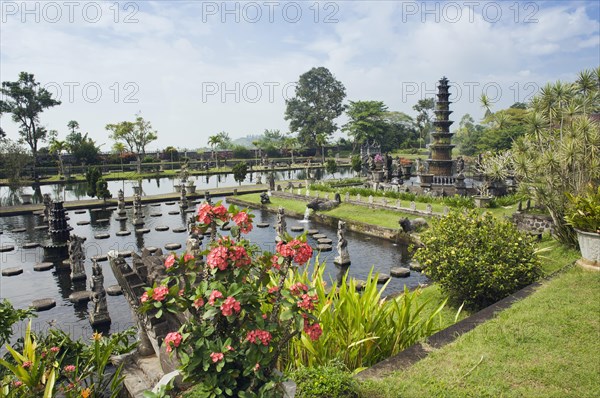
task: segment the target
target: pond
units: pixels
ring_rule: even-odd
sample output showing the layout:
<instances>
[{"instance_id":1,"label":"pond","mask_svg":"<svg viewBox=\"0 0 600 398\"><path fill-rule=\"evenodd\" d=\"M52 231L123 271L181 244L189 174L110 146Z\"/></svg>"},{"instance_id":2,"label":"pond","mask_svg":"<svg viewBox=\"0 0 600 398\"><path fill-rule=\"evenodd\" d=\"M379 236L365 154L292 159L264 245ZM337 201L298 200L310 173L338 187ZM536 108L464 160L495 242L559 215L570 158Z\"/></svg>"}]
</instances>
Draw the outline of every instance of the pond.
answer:
<instances>
[{"instance_id":1,"label":"pond","mask_svg":"<svg viewBox=\"0 0 600 398\"><path fill-rule=\"evenodd\" d=\"M0 244L14 244L15 251L0 253L2 269L9 267L23 267L23 274L0 278L0 298L8 298L16 308L26 308L34 299L51 298L57 302L56 307L39 313L33 324L36 330L45 330L50 325L62 329L74 337L91 336L92 330L87 317L88 306L93 309L93 304L72 304L68 298L73 291L90 290L89 281L71 283L69 269L54 269L44 272L35 272L32 267L43 260L43 248L23 249L23 244L29 242L43 243L49 241L47 231L34 228L43 224L41 217L33 215L0 217ZM174 233L173 228L186 226L186 220L191 214L179 214L177 205L162 203L144 207L145 227L152 230L147 234L134 234L132 209L127 210L128 221L115 221L116 211L95 212L85 211L81 215L69 210L70 224L73 228L72 234L87 238L84 246L86 257L85 264L88 280L92 274L90 257L104 254L111 250L140 252L143 247L153 246L163 248L168 243L180 243L184 249L187 233ZM345 232L352 263L348 271L352 277L365 280L372 266L377 272L389 274L390 268L408 263L407 248L383 239L371 238L357 233ZM274 251L276 215L262 210L255 210L254 228L248 236L251 242L258 244L262 250ZM317 229L333 241L333 251L320 253L319 261L326 263L326 277L336 281L338 270L332 261L337 254L335 249L337 242L336 231L328 226L287 217L288 233L293 226L302 226L306 229ZM109 313L112 319L110 331L123 330L133 325L131 312L124 296L107 296ZM425 276L412 270L410 277L402 279L392 278L385 293L400 292L406 284L410 289L428 281ZM117 284L108 262L100 262L104 273L105 287ZM115 233L121 230L132 230L131 236L116 237ZM100 233L110 233L110 239L96 240L93 236ZM154 227L163 225L171 227L167 232L157 232ZM269 228L257 228L256 223L269 223ZM98 218L109 218L109 223L97 223ZM77 225L77 221L90 221L90 225ZM309 243L316 247L316 241L309 237ZM12 232L19 228L26 228L25 232ZM163 214L157 218L149 215L155 213ZM208 243L206 238L203 247Z\"/></svg>"},{"instance_id":2,"label":"pond","mask_svg":"<svg viewBox=\"0 0 600 398\"><path fill-rule=\"evenodd\" d=\"M12 191L7 186L0 187L0 204L4 206L12 205L21 203L20 195L24 193L35 195L32 199L32 203L41 203L41 198L43 194L49 193L52 198L59 198L65 201L92 199L87 195L87 184L84 182L69 184L57 184L41 185L40 190L36 193L33 188L22 188L16 191ZM175 185L181 183L178 178L163 177L163 178L144 179L140 181L132 180L116 180L108 181L108 189L116 199L119 188L123 190L126 197L133 196L134 188L141 184L143 195L153 195L175 192ZM197 191L202 192L207 189L223 187L234 187L239 185L234 179L232 174L217 174L202 176L193 176L189 178L195 183ZM303 169L276 171L275 176L276 184L282 184L290 180L304 180L307 172ZM314 177L318 180L333 178L345 178L352 177L353 173L349 167L341 167L334 175L326 174L322 168L313 169ZM263 184L267 183L267 172L250 172L247 177L240 185L251 185L256 183L259 174Z\"/></svg>"}]
</instances>

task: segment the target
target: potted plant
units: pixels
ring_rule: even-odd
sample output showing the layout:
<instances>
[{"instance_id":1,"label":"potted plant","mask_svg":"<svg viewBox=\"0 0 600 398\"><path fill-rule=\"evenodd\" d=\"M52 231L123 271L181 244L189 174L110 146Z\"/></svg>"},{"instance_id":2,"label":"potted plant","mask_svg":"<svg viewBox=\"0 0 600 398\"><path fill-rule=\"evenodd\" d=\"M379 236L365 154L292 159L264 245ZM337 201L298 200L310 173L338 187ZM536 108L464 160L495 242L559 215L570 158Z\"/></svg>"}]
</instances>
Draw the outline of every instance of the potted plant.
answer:
<instances>
[{"instance_id":1,"label":"potted plant","mask_svg":"<svg viewBox=\"0 0 600 398\"><path fill-rule=\"evenodd\" d=\"M576 231L579 245L582 257L577 263L587 268L592 267L596 270L600 270L600 186L596 187L590 185L583 194L577 195L567 194L570 204L565 215L565 219Z\"/></svg>"}]
</instances>

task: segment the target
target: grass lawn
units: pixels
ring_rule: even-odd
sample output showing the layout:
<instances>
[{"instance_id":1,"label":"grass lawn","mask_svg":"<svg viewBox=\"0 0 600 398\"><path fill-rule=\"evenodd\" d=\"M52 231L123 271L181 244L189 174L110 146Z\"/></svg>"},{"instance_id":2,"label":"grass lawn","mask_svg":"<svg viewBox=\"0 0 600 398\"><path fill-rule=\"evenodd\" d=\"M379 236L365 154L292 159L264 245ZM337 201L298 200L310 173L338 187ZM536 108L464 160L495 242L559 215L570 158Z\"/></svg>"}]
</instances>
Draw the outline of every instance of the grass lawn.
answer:
<instances>
[{"instance_id":1,"label":"grass lawn","mask_svg":"<svg viewBox=\"0 0 600 398\"><path fill-rule=\"evenodd\" d=\"M372 398L396 397L600 397L600 361L598 355L600 351L600 274L573 268L547 282L532 295L519 302L493 319L460 337L453 343L432 353L409 369L379 381L370 381L362 384L362 396Z\"/></svg>"}]
</instances>

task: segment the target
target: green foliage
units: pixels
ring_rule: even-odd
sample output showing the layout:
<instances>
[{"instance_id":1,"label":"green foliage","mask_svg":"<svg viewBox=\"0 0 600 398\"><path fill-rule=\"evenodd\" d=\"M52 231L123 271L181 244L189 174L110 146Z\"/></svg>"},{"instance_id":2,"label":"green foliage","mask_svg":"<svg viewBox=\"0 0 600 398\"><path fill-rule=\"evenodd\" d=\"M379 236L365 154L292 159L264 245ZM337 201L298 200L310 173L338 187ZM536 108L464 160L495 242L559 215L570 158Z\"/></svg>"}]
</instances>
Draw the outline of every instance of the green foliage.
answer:
<instances>
[{"instance_id":1,"label":"green foliage","mask_svg":"<svg viewBox=\"0 0 600 398\"><path fill-rule=\"evenodd\" d=\"M138 114L134 122L125 121L114 124L107 124L105 129L111 132L109 137L116 142L122 142L128 147L129 151L136 154L138 165L138 173L141 173L141 160L143 155L145 155L145 147L157 139L157 132L152 127L151 123Z\"/></svg>"},{"instance_id":2,"label":"green foliage","mask_svg":"<svg viewBox=\"0 0 600 398\"><path fill-rule=\"evenodd\" d=\"M65 140L66 146L70 152L75 158L77 163L97 164L100 151L94 140L88 137L88 133L82 135L80 132L73 132L67 135Z\"/></svg>"},{"instance_id":3,"label":"green foliage","mask_svg":"<svg viewBox=\"0 0 600 398\"><path fill-rule=\"evenodd\" d=\"M366 141L372 141L383 142L382 137L386 127L383 116L387 111L387 106L381 101L350 101L346 111L349 119L348 123L343 126L342 130L347 132L348 136L353 138L354 146L360 145Z\"/></svg>"},{"instance_id":4,"label":"green foliage","mask_svg":"<svg viewBox=\"0 0 600 398\"><path fill-rule=\"evenodd\" d=\"M12 326L16 323L27 318L36 316L34 312L30 309L15 309L12 305L8 300L4 299L0 304L0 346L3 346L9 340L12 335Z\"/></svg>"},{"instance_id":5,"label":"green foliage","mask_svg":"<svg viewBox=\"0 0 600 398\"><path fill-rule=\"evenodd\" d=\"M431 220L430 228L422 234L421 240L425 246L418 249L414 256L425 268L426 275L439 284L446 293L457 302L464 302L469 308L483 308L509 295L535 281L541 273L539 260L535 251L533 239L518 231L510 221L499 221L490 213L479 214L474 209L466 213L455 211L444 217Z\"/></svg>"},{"instance_id":6,"label":"green foliage","mask_svg":"<svg viewBox=\"0 0 600 398\"><path fill-rule=\"evenodd\" d=\"M361 172L362 168L362 161L360 157L360 155L353 155L351 159L351 167L354 172L359 173Z\"/></svg>"},{"instance_id":7,"label":"green foliage","mask_svg":"<svg viewBox=\"0 0 600 398\"><path fill-rule=\"evenodd\" d=\"M97 197L104 200L111 198L112 196L111 192L108 189L108 184L103 178L99 178L96 183L96 188L95 192Z\"/></svg>"},{"instance_id":8,"label":"green foliage","mask_svg":"<svg viewBox=\"0 0 600 398\"><path fill-rule=\"evenodd\" d=\"M439 304L433 312L426 316L422 316L423 309L427 303L417 303L417 298L420 294L420 289L410 293L406 288L403 295L381 300L387 284L379 288L376 275L370 272L363 290L359 291L356 280L345 276L340 283L327 288L323 275L325 267L317 267L311 276L306 272L298 276L298 280L314 288L319 299L315 309L324 334L323 338L317 341L311 341L304 336L291 342L286 360L289 369L326 365L330 360L335 359L343 363L346 368L352 371L370 366L397 353L401 350L438 331L435 321L445 305L445 301Z\"/></svg>"},{"instance_id":9,"label":"green foliage","mask_svg":"<svg viewBox=\"0 0 600 398\"><path fill-rule=\"evenodd\" d=\"M333 159L328 159L326 162L325 168L327 172L327 173L332 174L332 175L336 173L338 169L336 161Z\"/></svg>"},{"instance_id":10,"label":"green foliage","mask_svg":"<svg viewBox=\"0 0 600 398\"><path fill-rule=\"evenodd\" d=\"M510 194L505 196L497 197L493 197L489 205L490 208L495 208L509 206L513 205L525 199L523 195L519 194Z\"/></svg>"},{"instance_id":11,"label":"green foliage","mask_svg":"<svg viewBox=\"0 0 600 398\"><path fill-rule=\"evenodd\" d=\"M289 120L291 133L297 132L300 144L306 147L313 148L323 142L334 133L337 127L334 120L342 114L344 107L342 103L346 95L344 85L334 77L326 67L316 67L300 76L294 98L286 100L285 120Z\"/></svg>"},{"instance_id":12,"label":"green foliage","mask_svg":"<svg viewBox=\"0 0 600 398\"><path fill-rule=\"evenodd\" d=\"M96 167L89 167L86 172L85 176L87 184L87 195L91 197L96 197L98 193L97 194L98 181L102 178L102 174L100 170Z\"/></svg>"},{"instance_id":13,"label":"green foliage","mask_svg":"<svg viewBox=\"0 0 600 398\"><path fill-rule=\"evenodd\" d=\"M241 186L241 182L245 180L248 170L248 166L246 162L239 162L232 167L233 177L234 175L234 180L240 184Z\"/></svg>"},{"instance_id":14,"label":"green foliage","mask_svg":"<svg viewBox=\"0 0 600 398\"><path fill-rule=\"evenodd\" d=\"M235 145L233 148L233 157L237 159L250 159L253 157L253 153L249 149L242 145Z\"/></svg>"},{"instance_id":15,"label":"green foliage","mask_svg":"<svg viewBox=\"0 0 600 398\"><path fill-rule=\"evenodd\" d=\"M22 179L21 175L25 167L31 162L32 158L30 154L28 154L25 148L19 144L8 139L5 139L0 142L0 171L5 175L8 180L9 186L13 190L19 187Z\"/></svg>"},{"instance_id":16,"label":"green foliage","mask_svg":"<svg viewBox=\"0 0 600 398\"><path fill-rule=\"evenodd\" d=\"M570 193L567 193L567 197L570 202L566 212L565 219L572 227L585 232L595 232L600 233L600 185L596 189L591 183L583 194L575 196Z\"/></svg>"},{"instance_id":17,"label":"green foliage","mask_svg":"<svg viewBox=\"0 0 600 398\"><path fill-rule=\"evenodd\" d=\"M413 106L413 109L418 112L416 119L416 123L419 134L419 149L424 144L428 143L431 129L433 128L432 117L432 113L434 109L435 105L433 98L426 98L418 100L417 104Z\"/></svg>"},{"instance_id":18,"label":"green foliage","mask_svg":"<svg viewBox=\"0 0 600 398\"><path fill-rule=\"evenodd\" d=\"M297 385L296 394L297 398L354 398L358 397L358 383L348 371L344 367L340 362L332 361L333 362L325 366L307 367L302 367L295 371L291 376Z\"/></svg>"}]
</instances>

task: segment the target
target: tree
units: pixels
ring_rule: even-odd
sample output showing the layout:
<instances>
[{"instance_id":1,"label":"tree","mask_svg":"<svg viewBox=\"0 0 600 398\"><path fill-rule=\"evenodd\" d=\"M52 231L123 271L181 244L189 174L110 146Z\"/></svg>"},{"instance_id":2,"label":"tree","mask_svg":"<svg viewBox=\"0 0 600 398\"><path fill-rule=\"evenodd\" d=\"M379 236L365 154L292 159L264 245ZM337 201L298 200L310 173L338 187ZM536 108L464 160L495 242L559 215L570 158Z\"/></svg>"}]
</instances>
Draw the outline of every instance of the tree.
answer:
<instances>
[{"instance_id":1,"label":"tree","mask_svg":"<svg viewBox=\"0 0 600 398\"><path fill-rule=\"evenodd\" d=\"M68 144L63 140L59 140L54 137L51 139L49 147L49 152L57 156L59 167L59 175L64 175L64 165L62 155L63 151L67 150Z\"/></svg>"},{"instance_id":2,"label":"tree","mask_svg":"<svg viewBox=\"0 0 600 398\"><path fill-rule=\"evenodd\" d=\"M229 134L224 131L220 131L217 135L219 139L218 142L218 146L217 144L218 149L226 150L231 148L233 144Z\"/></svg>"},{"instance_id":3,"label":"tree","mask_svg":"<svg viewBox=\"0 0 600 398\"><path fill-rule=\"evenodd\" d=\"M386 105L381 101L351 101L346 111L349 121L341 129L347 132L348 136L353 138L353 146L352 153L356 152L356 147L362 144L366 141L376 141L381 143L387 126L384 119L384 116L388 110Z\"/></svg>"},{"instance_id":4,"label":"tree","mask_svg":"<svg viewBox=\"0 0 600 398\"><path fill-rule=\"evenodd\" d=\"M3 139L0 143L0 168L6 175L9 184L9 188L13 190L19 187L21 180L21 174L25 167L32 161L32 157L23 146L9 139Z\"/></svg>"},{"instance_id":5,"label":"tree","mask_svg":"<svg viewBox=\"0 0 600 398\"><path fill-rule=\"evenodd\" d=\"M294 153L300 149L300 143L299 143L297 138L293 137L287 137L283 139L282 147L291 154L291 163L294 164L295 162L294 157Z\"/></svg>"},{"instance_id":6,"label":"tree","mask_svg":"<svg viewBox=\"0 0 600 398\"><path fill-rule=\"evenodd\" d=\"M38 151L38 143L46 140L47 130L43 127L39 126L39 116L44 110L61 104L61 102L52 98L52 94L44 88L40 87L40 83L36 82L33 74L25 72L20 72L18 81L13 82L7 81L2 82L2 86L0 92L6 99L0 101L0 113L11 113L13 121L20 125L19 134L24 142L28 144L31 150L33 157L33 167L34 177L37 182L38 179L36 168Z\"/></svg>"},{"instance_id":7,"label":"tree","mask_svg":"<svg viewBox=\"0 0 600 398\"><path fill-rule=\"evenodd\" d=\"M101 176L96 182L96 186L95 193L98 198L103 200L106 204L106 200L112 197L112 195L108 188L108 184Z\"/></svg>"},{"instance_id":8,"label":"tree","mask_svg":"<svg viewBox=\"0 0 600 398\"><path fill-rule=\"evenodd\" d=\"M166 158L172 162L179 161L179 152L176 148L172 146L167 146L163 151L164 154Z\"/></svg>"},{"instance_id":9,"label":"tree","mask_svg":"<svg viewBox=\"0 0 600 398\"><path fill-rule=\"evenodd\" d=\"M422 144L426 142L430 132L432 128L432 112L434 108L434 98L426 98L418 101L416 105L413 106L413 109L418 112L416 120L416 124L419 132L419 148L422 148Z\"/></svg>"},{"instance_id":10,"label":"tree","mask_svg":"<svg viewBox=\"0 0 600 398\"><path fill-rule=\"evenodd\" d=\"M216 159L216 153L215 148L219 146L221 142L221 138L217 135L212 135L214 136L209 136L208 145L211 147L213 160L216 160L217 164L217 168L218 166L218 159Z\"/></svg>"},{"instance_id":11,"label":"tree","mask_svg":"<svg viewBox=\"0 0 600 398\"><path fill-rule=\"evenodd\" d=\"M342 114L344 110L343 101L346 95L344 85L335 78L326 67L317 67L301 75L295 93L295 97L286 101L285 120L290 120L290 133L298 133L298 141L305 147L313 147L320 135L322 142L332 135L338 127L333 121Z\"/></svg>"},{"instance_id":12,"label":"tree","mask_svg":"<svg viewBox=\"0 0 600 398\"><path fill-rule=\"evenodd\" d=\"M416 145L418 140L418 133L415 127L414 120L408 115L402 112L396 111L387 112L382 116L385 123L385 127L382 138L380 140L381 150L385 152L390 152L400 148L410 148Z\"/></svg>"},{"instance_id":13,"label":"tree","mask_svg":"<svg viewBox=\"0 0 600 398\"><path fill-rule=\"evenodd\" d=\"M136 118L135 122L124 121L117 124L107 124L105 129L111 131L110 138L118 142L122 142L126 144L130 151L136 155L137 167L137 172L141 174L141 159L146 156L146 146L157 139L157 132L153 130L150 122L145 120L138 114Z\"/></svg>"},{"instance_id":14,"label":"tree","mask_svg":"<svg viewBox=\"0 0 600 398\"><path fill-rule=\"evenodd\" d=\"M246 162L239 162L233 166L232 171L233 172L234 180L239 183L239 185L245 180L248 170L248 166Z\"/></svg>"},{"instance_id":15,"label":"tree","mask_svg":"<svg viewBox=\"0 0 600 398\"><path fill-rule=\"evenodd\" d=\"M333 176L334 176L338 169L336 161L333 159L328 159L325 167L327 172Z\"/></svg>"},{"instance_id":16,"label":"tree","mask_svg":"<svg viewBox=\"0 0 600 398\"><path fill-rule=\"evenodd\" d=\"M75 130L78 130L79 128L80 127L78 122L74 120L72 120L68 122L67 126L71 131L71 133L75 133Z\"/></svg>"},{"instance_id":17,"label":"tree","mask_svg":"<svg viewBox=\"0 0 600 398\"><path fill-rule=\"evenodd\" d=\"M483 133L484 127L476 123L472 116L469 114L465 114L461 119L458 130L455 132L456 136L455 141L459 148L461 154L469 156L472 156L478 153L477 144L478 144Z\"/></svg>"},{"instance_id":18,"label":"tree","mask_svg":"<svg viewBox=\"0 0 600 398\"><path fill-rule=\"evenodd\" d=\"M560 82L547 85L532 101L530 110L526 119L528 130L526 135L515 141L512 147L513 159L512 167L523 191L532 196L537 204L547 209L554 222L554 232L561 242L577 246L574 230L566 222L564 218L568 203L568 195L577 195L585 191L588 185L598 186L600 182L600 127L597 121L592 119L591 115L600 111L600 102L596 101L589 102L589 98L599 98L600 67L591 72L596 83L588 92L574 88L566 88L568 84ZM568 101L565 94L557 95L569 91Z\"/></svg>"},{"instance_id":19,"label":"tree","mask_svg":"<svg viewBox=\"0 0 600 398\"><path fill-rule=\"evenodd\" d=\"M359 173L362 171L362 161L360 155L355 155L351 157L351 167L354 172Z\"/></svg>"},{"instance_id":20,"label":"tree","mask_svg":"<svg viewBox=\"0 0 600 398\"><path fill-rule=\"evenodd\" d=\"M98 196L97 187L98 189L98 183L102 178L102 174L100 170L96 167L90 167L86 172L87 191L87 195L93 198L93 197Z\"/></svg>"},{"instance_id":21,"label":"tree","mask_svg":"<svg viewBox=\"0 0 600 398\"><path fill-rule=\"evenodd\" d=\"M95 141L88 137L88 133L82 134L79 132L73 132L68 134L65 140L67 148L76 160L77 163L97 164L100 150Z\"/></svg>"}]
</instances>

